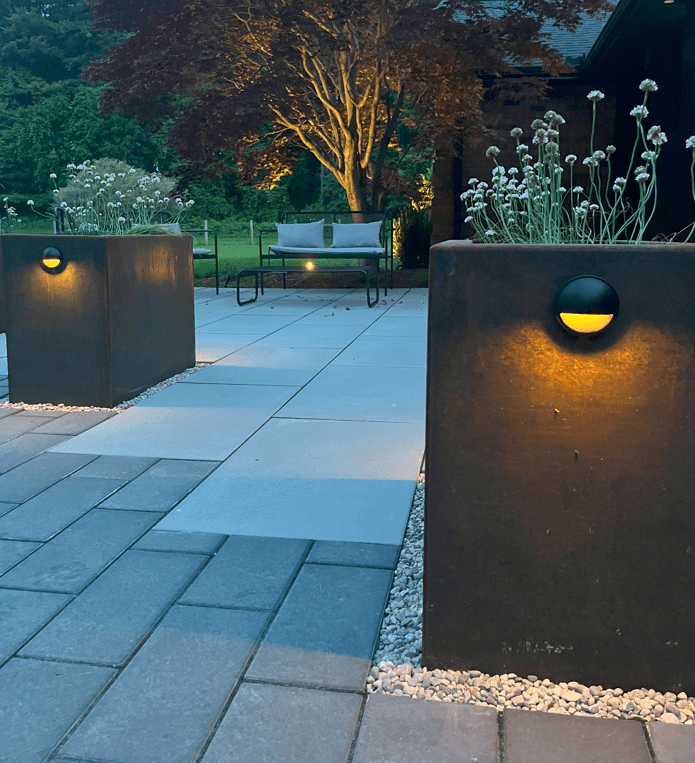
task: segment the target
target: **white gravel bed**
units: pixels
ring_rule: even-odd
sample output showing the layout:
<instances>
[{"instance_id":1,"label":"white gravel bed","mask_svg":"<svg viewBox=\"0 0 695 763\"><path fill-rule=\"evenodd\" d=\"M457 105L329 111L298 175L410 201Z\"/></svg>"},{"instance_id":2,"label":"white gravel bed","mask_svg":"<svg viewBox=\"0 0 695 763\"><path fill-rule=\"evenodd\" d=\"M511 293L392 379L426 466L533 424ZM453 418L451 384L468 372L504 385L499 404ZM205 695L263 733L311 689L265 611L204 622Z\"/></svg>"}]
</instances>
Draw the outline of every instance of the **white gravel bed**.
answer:
<instances>
[{"instance_id":1,"label":"white gravel bed","mask_svg":"<svg viewBox=\"0 0 695 763\"><path fill-rule=\"evenodd\" d=\"M626 691L620 688L604 688L600 686L585 686L574 681L556 684L536 676L520 677L513 673L490 675L477 670L457 671L435 669L431 671L421 665L422 633L422 593L424 518L424 481L416 489L402 549L381 628L374 664L367 679L367 693L378 692L434 701L470 703L502 710L506 707L563 714L650 721L658 720L666 723L692 725L695 719L695 699L684 694L662 693L643 688Z\"/></svg>"},{"instance_id":2,"label":"white gravel bed","mask_svg":"<svg viewBox=\"0 0 695 763\"><path fill-rule=\"evenodd\" d=\"M149 397L194 373L201 368L206 367L210 363L200 363L151 387L133 399L121 403L113 408L90 406L72 406L61 404L56 404L45 403L41 404L13 403L7 401L0 403L0 408L11 408L25 410L60 411L64 412L91 411L114 411L119 412L145 400Z\"/></svg>"}]
</instances>

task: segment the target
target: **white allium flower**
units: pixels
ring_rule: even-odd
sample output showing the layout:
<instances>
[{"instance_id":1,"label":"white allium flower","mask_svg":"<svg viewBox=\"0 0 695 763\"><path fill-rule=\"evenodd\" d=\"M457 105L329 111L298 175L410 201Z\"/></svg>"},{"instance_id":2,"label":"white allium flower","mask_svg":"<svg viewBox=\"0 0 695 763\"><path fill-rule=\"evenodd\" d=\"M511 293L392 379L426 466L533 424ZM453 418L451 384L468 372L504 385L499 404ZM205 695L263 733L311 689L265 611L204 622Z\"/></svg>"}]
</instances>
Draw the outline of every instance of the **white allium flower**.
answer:
<instances>
[{"instance_id":1,"label":"white allium flower","mask_svg":"<svg viewBox=\"0 0 695 763\"><path fill-rule=\"evenodd\" d=\"M121 216L117 218L119 223L125 223L127 219Z\"/></svg>"},{"instance_id":2,"label":"white allium flower","mask_svg":"<svg viewBox=\"0 0 695 763\"><path fill-rule=\"evenodd\" d=\"M616 185L613 185L612 189L615 193L619 193L622 191L622 187L620 185L614 184Z\"/></svg>"},{"instance_id":3,"label":"white allium flower","mask_svg":"<svg viewBox=\"0 0 695 763\"><path fill-rule=\"evenodd\" d=\"M662 145L667 142L667 137L659 125L655 125L650 128L648 132L647 138L656 146Z\"/></svg>"},{"instance_id":4,"label":"white allium flower","mask_svg":"<svg viewBox=\"0 0 695 763\"><path fill-rule=\"evenodd\" d=\"M189 207L195 204L194 200L188 200L185 205Z\"/></svg>"},{"instance_id":5,"label":"white allium flower","mask_svg":"<svg viewBox=\"0 0 695 763\"><path fill-rule=\"evenodd\" d=\"M601 150L597 150L593 153L592 157L598 161L601 161L606 159L606 153Z\"/></svg>"},{"instance_id":6,"label":"white allium flower","mask_svg":"<svg viewBox=\"0 0 695 763\"><path fill-rule=\"evenodd\" d=\"M500 153L500 149L496 146L493 145L488 148L486 152L486 156L489 158L497 155Z\"/></svg>"},{"instance_id":7,"label":"white allium flower","mask_svg":"<svg viewBox=\"0 0 695 763\"><path fill-rule=\"evenodd\" d=\"M601 91L597 90L593 90L586 96L589 100L595 103L599 101L604 99L605 95Z\"/></svg>"},{"instance_id":8,"label":"white allium flower","mask_svg":"<svg viewBox=\"0 0 695 763\"><path fill-rule=\"evenodd\" d=\"M51 173L49 176L50 179L56 179L57 177L58 176L54 173Z\"/></svg>"},{"instance_id":9,"label":"white allium flower","mask_svg":"<svg viewBox=\"0 0 695 763\"><path fill-rule=\"evenodd\" d=\"M630 111L630 115L637 118L645 118L649 113L645 105L640 105L635 107Z\"/></svg>"},{"instance_id":10,"label":"white allium flower","mask_svg":"<svg viewBox=\"0 0 695 763\"><path fill-rule=\"evenodd\" d=\"M510 131L510 135L515 138L519 137L523 134L523 130L519 127L515 127Z\"/></svg>"},{"instance_id":11,"label":"white allium flower","mask_svg":"<svg viewBox=\"0 0 695 763\"><path fill-rule=\"evenodd\" d=\"M553 123L557 125L565 123L565 119L560 115L556 111L550 110L544 114L544 119L548 121L549 123L553 124Z\"/></svg>"},{"instance_id":12,"label":"white allium flower","mask_svg":"<svg viewBox=\"0 0 695 763\"><path fill-rule=\"evenodd\" d=\"M472 221L473 219L473 217L469 215L464 220L465 223L468 223Z\"/></svg>"},{"instance_id":13,"label":"white allium flower","mask_svg":"<svg viewBox=\"0 0 695 763\"><path fill-rule=\"evenodd\" d=\"M529 148L526 144L519 144L517 147L517 152L521 154L524 154L528 152Z\"/></svg>"},{"instance_id":14,"label":"white allium flower","mask_svg":"<svg viewBox=\"0 0 695 763\"><path fill-rule=\"evenodd\" d=\"M541 119L537 119L532 122L531 127L535 131L548 129L549 125Z\"/></svg>"},{"instance_id":15,"label":"white allium flower","mask_svg":"<svg viewBox=\"0 0 695 763\"><path fill-rule=\"evenodd\" d=\"M650 177L648 173L644 172L636 176L636 181L639 183L645 182L645 181L649 180Z\"/></svg>"},{"instance_id":16,"label":"white allium flower","mask_svg":"<svg viewBox=\"0 0 695 763\"><path fill-rule=\"evenodd\" d=\"M68 163L70 164L66 165L66 168L71 169L76 169L76 167L74 163Z\"/></svg>"},{"instance_id":17,"label":"white allium flower","mask_svg":"<svg viewBox=\"0 0 695 763\"><path fill-rule=\"evenodd\" d=\"M132 174L136 172L136 169L134 168L130 168L128 172L128 174Z\"/></svg>"},{"instance_id":18,"label":"white allium flower","mask_svg":"<svg viewBox=\"0 0 695 763\"><path fill-rule=\"evenodd\" d=\"M59 189L55 189L54 188L53 193L60 193Z\"/></svg>"},{"instance_id":19,"label":"white allium flower","mask_svg":"<svg viewBox=\"0 0 695 763\"><path fill-rule=\"evenodd\" d=\"M622 185L626 184L627 182L626 178L621 177L617 177L614 181L615 184Z\"/></svg>"},{"instance_id":20,"label":"white allium flower","mask_svg":"<svg viewBox=\"0 0 695 763\"><path fill-rule=\"evenodd\" d=\"M477 188L478 190L482 189L486 189L489 187L487 183L484 181L482 181L478 183ZM177 201L181 201L179 200L177 199Z\"/></svg>"},{"instance_id":21,"label":"white allium flower","mask_svg":"<svg viewBox=\"0 0 695 763\"><path fill-rule=\"evenodd\" d=\"M107 208L114 208L115 206L116 205L112 202L108 202L107 204Z\"/></svg>"},{"instance_id":22,"label":"white allium flower","mask_svg":"<svg viewBox=\"0 0 695 763\"><path fill-rule=\"evenodd\" d=\"M557 130L550 128L552 129L548 129L546 133L548 138L551 140L553 140L559 137L559 133Z\"/></svg>"},{"instance_id":23,"label":"white allium flower","mask_svg":"<svg viewBox=\"0 0 695 763\"><path fill-rule=\"evenodd\" d=\"M492 230L487 230L485 234L485 235L490 236L494 236L495 234L496 233Z\"/></svg>"},{"instance_id":24,"label":"white allium flower","mask_svg":"<svg viewBox=\"0 0 695 763\"><path fill-rule=\"evenodd\" d=\"M145 199L143 197L139 196L136 198L136 202L139 203L144 203L145 201Z\"/></svg>"},{"instance_id":25,"label":"white allium flower","mask_svg":"<svg viewBox=\"0 0 695 763\"><path fill-rule=\"evenodd\" d=\"M559 189L558 189L560 193L565 193L567 189L565 187L561 186L560 185Z\"/></svg>"},{"instance_id":26,"label":"white allium flower","mask_svg":"<svg viewBox=\"0 0 695 763\"><path fill-rule=\"evenodd\" d=\"M598 205L594 203L595 204L590 204L589 207L590 210L595 211L599 210L599 206Z\"/></svg>"},{"instance_id":27,"label":"white allium flower","mask_svg":"<svg viewBox=\"0 0 695 763\"><path fill-rule=\"evenodd\" d=\"M161 193L159 190L155 190L154 193L154 195L158 197L159 195L160 197Z\"/></svg>"},{"instance_id":28,"label":"white allium flower","mask_svg":"<svg viewBox=\"0 0 695 763\"><path fill-rule=\"evenodd\" d=\"M34 205L34 201L32 200L27 200L27 202L26 202L28 206L32 206Z\"/></svg>"},{"instance_id":29,"label":"white allium flower","mask_svg":"<svg viewBox=\"0 0 695 763\"><path fill-rule=\"evenodd\" d=\"M474 185L480 182L477 178L473 177L475 178L470 178L468 182L469 185ZM178 201L179 201L179 199L175 200Z\"/></svg>"},{"instance_id":30,"label":"white allium flower","mask_svg":"<svg viewBox=\"0 0 695 763\"><path fill-rule=\"evenodd\" d=\"M86 183L84 184L84 188L90 188L92 184Z\"/></svg>"},{"instance_id":31,"label":"white allium flower","mask_svg":"<svg viewBox=\"0 0 695 763\"><path fill-rule=\"evenodd\" d=\"M582 162L583 164L588 166L589 165L595 166L596 164L596 160L592 157L586 157Z\"/></svg>"},{"instance_id":32,"label":"white allium flower","mask_svg":"<svg viewBox=\"0 0 695 763\"><path fill-rule=\"evenodd\" d=\"M644 92L654 92L658 90L658 87L654 80L650 79L644 79L640 84L638 88Z\"/></svg>"},{"instance_id":33,"label":"white allium flower","mask_svg":"<svg viewBox=\"0 0 695 763\"><path fill-rule=\"evenodd\" d=\"M691 148L695 150L695 134L687 139L686 140L685 145L686 149Z\"/></svg>"},{"instance_id":34,"label":"white allium flower","mask_svg":"<svg viewBox=\"0 0 695 763\"><path fill-rule=\"evenodd\" d=\"M645 151L641 154L641 158L646 161L648 161L653 160L657 158L657 156L656 152L652 151Z\"/></svg>"},{"instance_id":35,"label":"white allium flower","mask_svg":"<svg viewBox=\"0 0 695 763\"><path fill-rule=\"evenodd\" d=\"M615 146L611 144L606 147L606 154L610 156L612 154L616 152L617 150L616 146Z\"/></svg>"},{"instance_id":36,"label":"white allium flower","mask_svg":"<svg viewBox=\"0 0 695 763\"><path fill-rule=\"evenodd\" d=\"M508 171L509 176L510 175L515 175L519 173L519 169L516 167L510 167ZM693 140L695 140L695 136L693 136Z\"/></svg>"},{"instance_id":37,"label":"white allium flower","mask_svg":"<svg viewBox=\"0 0 695 763\"><path fill-rule=\"evenodd\" d=\"M565 162L570 165L572 165L576 162L578 157L576 155L572 154L568 154L565 158Z\"/></svg>"}]
</instances>

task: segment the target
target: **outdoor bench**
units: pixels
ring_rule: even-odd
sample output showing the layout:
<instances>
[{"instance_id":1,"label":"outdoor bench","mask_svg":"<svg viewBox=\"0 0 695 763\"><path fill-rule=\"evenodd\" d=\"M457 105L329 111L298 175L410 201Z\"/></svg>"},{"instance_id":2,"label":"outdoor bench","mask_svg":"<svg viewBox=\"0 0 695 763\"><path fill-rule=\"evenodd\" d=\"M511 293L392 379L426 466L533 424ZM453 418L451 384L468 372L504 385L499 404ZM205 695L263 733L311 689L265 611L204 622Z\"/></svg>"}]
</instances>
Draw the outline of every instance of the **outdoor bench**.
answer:
<instances>
[{"instance_id":1,"label":"outdoor bench","mask_svg":"<svg viewBox=\"0 0 695 763\"><path fill-rule=\"evenodd\" d=\"M325 212L320 220L312 220L308 223L286 222L290 219L302 218L301 212L291 216L285 215L285 222L277 225L277 230L263 230L259 232L259 266L241 270L237 275L237 299L239 306L257 300L259 278L261 293L264 294L264 276L271 274L282 274L285 289L287 273L334 273L355 272L364 275L368 306L373 307L379 297L380 264L384 260L386 275L383 291L388 294L388 269L391 264L391 281L393 273L392 221L388 212L359 213L361 219L370 222L351 222L358 213L346 212ZM242 302L240 294L241 277L255 275L255 297ZM263 234L277 233L279 243L269 245L264 249ZM325 229L334 230L331 246L326 246L324 234ZM336 260L362 260L363 264L354 265L350 264L334 264ZM370 286L373 280L376 287L376 299L370 299ZM333 224L325 224L326 218L332 218ZM348 219L347 223L338 222L341 218ZM310 217L317 217L319 213L312 213ZM287 264L287 261L304 265ZM325 260L332 264L322 264Z\"/></svg>"}]
</instances>

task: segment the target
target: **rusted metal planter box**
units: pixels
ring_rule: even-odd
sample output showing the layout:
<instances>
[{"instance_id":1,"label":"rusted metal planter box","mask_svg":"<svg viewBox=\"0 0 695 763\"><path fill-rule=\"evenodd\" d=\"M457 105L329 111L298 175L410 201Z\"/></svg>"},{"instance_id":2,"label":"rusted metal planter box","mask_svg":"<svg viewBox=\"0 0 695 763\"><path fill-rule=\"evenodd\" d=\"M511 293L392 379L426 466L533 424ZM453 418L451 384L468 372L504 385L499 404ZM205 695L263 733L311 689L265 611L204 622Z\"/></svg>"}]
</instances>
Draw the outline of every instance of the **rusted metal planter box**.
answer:
<instances>
[{"instance_id":1,"label":"rusted metal planter box","mask_svg":"<svg viewBox=\"0 0 695 763\"><path fill-rule=\"evenodd\" d=\"M131 398L160 381L195 365L194 306L191 237L159 235L117 236L63 236L4 235L0 237L0 250L4 261L8 314L7 341L10 401L111 407ZM42 252L48 247L58 248L65 262L58 272L47 272L42 265Z\"/></svg>"},{"instance_id":2,"label":"rusted metal planter box","mask_svg":"<svg viewBox=\"0 0 695 763\"><path fill-rule=\"evenodd\" d=\"M423 638L423 664L429 668L478 669L491 674L513 673L591 684L695 693L695 342L695 245L591 246L474 245L451 240L431 248L428 349L427 448ZM558 290L571 278L588 274L602 277L616 289L621 310L604 335L573 337L562 329L551 306Z\"/></svg>"}]
</instances>

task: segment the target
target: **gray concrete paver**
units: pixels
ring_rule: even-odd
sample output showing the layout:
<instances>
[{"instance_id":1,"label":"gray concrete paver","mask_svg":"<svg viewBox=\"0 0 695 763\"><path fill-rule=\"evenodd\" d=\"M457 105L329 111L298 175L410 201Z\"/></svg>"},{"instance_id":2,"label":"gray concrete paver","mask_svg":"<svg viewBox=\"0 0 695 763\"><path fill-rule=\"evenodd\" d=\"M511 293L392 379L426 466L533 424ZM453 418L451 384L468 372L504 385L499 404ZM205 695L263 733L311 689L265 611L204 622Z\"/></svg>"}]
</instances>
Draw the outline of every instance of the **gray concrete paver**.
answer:
<instances>
[{"instance_id":1,"label":"gray concrete paver","mask_svg":"<svg viewBox=\"0 0 695 763\"><path fill-rule=\"evenodd\" d=\"M0 443L5 443L21 435L36 429L52 421L50 417L25 417L20 414L15 416L0 419ZM66 433L58 432L58 434L68 434Z\"/></svg>"},{"instance_id":2,"label":"gray concrete paver","mask_svg":"<svg viewBox=\"0 0 695 763\"><path fill-rule=\"evenodd\" d=\"M82 723L61 751L63 755L129 763L192 763L235 684L268 616L264 613L232 610L175 606Z\"/></svg>"},{"instance_id":3,"label":"gray concrete paver","mask_svg":"<svg viewBox=\"0 0 695 763\"><path fill-rule=\"evenodd\" d=\"M23 501L39 492L54 482L57 478L65 476L94 458L94 456L46 453L45 451L71 438L66 435L57 435L28 433L0 445L0 499L6 501ZM15 471L15 467L21 467L20 471ZM64 458L68 455L72 458Z\"/></svg>"},{"instance_id":4,"label":"gray concrete paver","mask_svg":"<svg viewBox=\"0 0 695 763\"><path fill-rule=\"evenodd\" d=\"M77 435L118 414L114 411L80 411L78 412L70 412L66 414L40 426L39 432L52 434Z\"/></svg>"},{"instance_id":5,"label":"gray concrete paver","mask_svg":"<svg viewBox=\"0 0 695 763\"><path fill-rule=\"evenodd\" d=\"M82 468L79 472L79 477L88 477L127 480L132 480L141 474L156 462L156 459L147 457L113 456L104 455L97 458Z\"/></svg>"},{"instance_id":6,"label":"gray concrete paver","mask_svg":"<svg viewBox=\"0 0 695 763\"><path fill-rule=\"evenodd\" d=\"M0 575L8 570L27 556L34 550L40 546L40 543L0 539Z\"/></svg>"},{"instance_id":7,"label":"gray concrete paver","mask_svg":"<svg viewBox=\"0 0 695 763\"><path fill-rule=\"evenodd\" d=\"M221 534L198 532L176 532L152 530L147 533L134 545L133 549L156 551L166 551L190 553L209 554L214 554L227 536Z\"/></svg>"},{"instance_id":8,"label":"gray concrete paver","mask_svg":"<svg viewBox=\"0 0 695 763\"><path fill-rule=\"evenodd\" d=\"M0 763L42 763L115 672L109 668L44 661L12 659L0 671Z\"/></svg>"},{"instance_id":9,"label":"gray concrete paver","mask_svg":"<svg viewBox=\"0 0 695 763\"><path fill-rule=\"evenodd\" d=\"M291 683L301 685L343 688L360 691L364 688L392 576L391 571L380 569L304 564L262 643L247 673L248 678Z\"/></svg>"},{"instance_id":10,"label":"gray concrete paver","mask_svg":"<svg viewBox=\"0 0 695 763\"><path fill-rule=\"evenodd\" d=\"M272 610L278 603L308 546L308 541L282 538L262 538L250 536L230 536L201 574L181 598L181 603L238 608Z\"/></svg>"},{"instance_id":11,"label":"gray concrete paver","mask_svg":"<svg viewBox=\"0 0 695 763\"><path fill-rule=\"evenodd\" d=\"M109 665L121 665L146 635L156 621L206 560L203 555L128 551L107 570L21 650L20 655Z\"/></svg>"},{"instance_id":12,"label":"gray concrete paver","mask_svg":"<svg viewBox=\"0 0 695 763\"><path fill-rule=\"evenodd\" d=\"M676 724L669 724L657 721L648 723L647 727L655 758L655 763L695 763L695 727Z\"/></svg>"},{"instance_id":13,"label":"gray concrete paver","mask_svg":"<svg viewBox=\"0 0 695 763\"><path fill-rule=\"evenodd\" d=\"M0 665L6 660L47 621L71 599L70 595L63 594L14 590L0 590Z\"/></svg>"},{"instance_id":14,"label":"gray concrete paver","mask_svg":"<svg viewBox=\"0 0 695 763\"><path fill-rule=\"evenodd\" d=\"M400 545L334 541L316 541L313 545L306 562L342 565L349 565L395 569L397 564L400 551Z\"/></svg>"},{"instance_id":15,"label":"gray concrete paver","mask_svg":"<svg viewBox=\"0 0 695 763\"><path fill-rule=\"evenodd\" d=\"M5 538L40 541L48 540L84 514L91 508L125 483L121 480L111 480L79 477L73 475L55 484L11 511L0 517L0 538Z\"/></svg>"},{"instance_id":16,"label":"gray concrete paver","mask_svg":"<svg viewBox=\"0 0 695 763\"><path fill-rule=\"evenodd\" d=\"M0 588L15 588L70 593L77 593L99 574L101 570L158 520L161 514L148 512L137 512L107 511L95 509L88 513L12 569L0 577Z\"/></svg>"},{"instance_id":17,"label":"gray concrete paver","mask_svg":"<svg viewBox=\"0 0 695 763\"><path fill-rule=\"evenodd\" d=\"M284 686L243 683L204 756L201 763L345 763L361 705L361 698L354 694Z\"/></svg>"},{"instance_id":18,"label":"gray concrete paver","mask_svg":"<svg viewBox=\"0 0 695 763\"><path fill-rule=\"evenodd\" d=\"M419 700L393 695L373 694L368 698L352 763L421 763L424 759L431 763L499 763L497 713L495 709L463 704ZM511 758L508 763L517 763Z\"/></svg>"}]
</instances>

